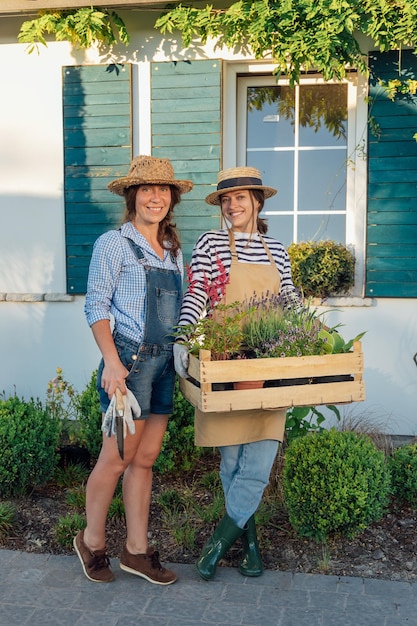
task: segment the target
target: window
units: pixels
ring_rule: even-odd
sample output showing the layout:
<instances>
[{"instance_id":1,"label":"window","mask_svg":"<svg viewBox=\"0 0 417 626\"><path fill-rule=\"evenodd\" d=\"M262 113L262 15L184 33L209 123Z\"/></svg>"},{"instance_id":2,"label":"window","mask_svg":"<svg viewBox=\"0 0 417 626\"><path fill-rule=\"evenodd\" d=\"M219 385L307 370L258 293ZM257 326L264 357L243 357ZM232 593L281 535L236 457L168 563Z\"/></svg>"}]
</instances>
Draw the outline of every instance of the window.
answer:
<instances>
[{"instance_id":1,"label":"window","mask_svg":"<svg viewBox=\"0 0 417 626\"><path fill-rule=\"evenodd\" d=\"M352 173L348 165L355 138L349 137L350 131L355 125L349 114L349 99L352 91L356 92L354 81L347 81L343 83L326 83L317 77L308 77L298 86L291 88L286 80L277 82L273 76L238 77L238 121L237 148L238 162L260 168L264 182L278 188L278 194L267 203L265 212L269 225L269 233L279 239L287 246L294 241L331 239L345 244L347 239L347 221Z\"/></svg>"}]
</instances>

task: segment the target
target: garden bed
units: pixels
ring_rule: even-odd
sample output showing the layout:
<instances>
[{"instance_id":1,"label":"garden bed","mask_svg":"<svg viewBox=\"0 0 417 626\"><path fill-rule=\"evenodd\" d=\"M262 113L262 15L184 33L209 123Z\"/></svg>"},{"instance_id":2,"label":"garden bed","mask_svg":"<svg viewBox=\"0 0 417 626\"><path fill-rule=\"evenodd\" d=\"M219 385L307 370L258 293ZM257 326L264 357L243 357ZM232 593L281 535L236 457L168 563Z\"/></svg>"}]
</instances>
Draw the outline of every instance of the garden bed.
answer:
<instances>
[{"instance_id":1,"label":"garden bed","mask_svg":"<svg viewBox=\"0 0 417 626\"><path fill-rule=\"evenodd\" d=\"M286 408L294 406L312 406L330 404L344 404L363 401L365 397L365 387L363 379L364 362L361 341L356 341L353 347L353 352L313 356L212 361L210 351L201 350L198 358L190 354L189 371L190 379L180 379L181 391L188 401L203 412L215 412L252 409L263 409ZM239 381L265 381L262 388L254 390L234 390L232 384Z\"/></svg>"}]
</instances>

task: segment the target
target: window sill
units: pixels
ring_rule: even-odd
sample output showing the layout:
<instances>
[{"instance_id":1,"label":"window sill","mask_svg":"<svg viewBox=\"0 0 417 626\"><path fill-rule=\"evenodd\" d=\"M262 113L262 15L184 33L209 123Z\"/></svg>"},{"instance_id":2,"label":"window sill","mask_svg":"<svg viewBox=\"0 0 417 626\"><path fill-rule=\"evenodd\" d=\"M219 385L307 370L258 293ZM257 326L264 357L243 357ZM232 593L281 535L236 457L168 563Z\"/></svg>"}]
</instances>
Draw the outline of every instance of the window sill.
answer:
<instances>
[{"instance_id":1,"label":"window sill","mask_svg":"<svg viewBox=\"0 0 417 626\"><path fill-rule=\"evenodd\" d=\"M37 303L38 302L71 302L75 300L75 296L63 293L9 293L0 293L0 301L3 302Z\"/></svg>"},{"instance_id":2,"label":"window sill","mask_svg":"<svg viewBox=\"0 0 417 626\"><path fill-rule=\"evenodd\" d=\"M357 296L337 296L323 299L319 298L313 298L311 302L313 306L346 307L370 307L374 306L374 298L365 298Z\"/></svg>"}]
</instances>

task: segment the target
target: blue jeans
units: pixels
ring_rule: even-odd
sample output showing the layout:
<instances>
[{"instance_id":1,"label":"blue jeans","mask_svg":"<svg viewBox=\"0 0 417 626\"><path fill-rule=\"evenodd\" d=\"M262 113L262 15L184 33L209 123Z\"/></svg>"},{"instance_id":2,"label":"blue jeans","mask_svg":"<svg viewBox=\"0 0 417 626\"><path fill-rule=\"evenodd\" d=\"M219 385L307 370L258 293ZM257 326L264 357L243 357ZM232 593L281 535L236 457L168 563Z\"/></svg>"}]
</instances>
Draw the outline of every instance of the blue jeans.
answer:
<instances>
[{"instance_id":1,"label":"blue jeans","mask_svg":"<svg viewBox=\"0 0 417 626\"><path fill-rule=\"evenodd\" d=\"M268 484L272 468L277 452L279 442L274 440L264 440L256 442L219 447L221 455L220 474L225 496L226 512L239 528L244 528L247 521L256 511L261 501L264 490Z\"/></svg>"}]
</instances>

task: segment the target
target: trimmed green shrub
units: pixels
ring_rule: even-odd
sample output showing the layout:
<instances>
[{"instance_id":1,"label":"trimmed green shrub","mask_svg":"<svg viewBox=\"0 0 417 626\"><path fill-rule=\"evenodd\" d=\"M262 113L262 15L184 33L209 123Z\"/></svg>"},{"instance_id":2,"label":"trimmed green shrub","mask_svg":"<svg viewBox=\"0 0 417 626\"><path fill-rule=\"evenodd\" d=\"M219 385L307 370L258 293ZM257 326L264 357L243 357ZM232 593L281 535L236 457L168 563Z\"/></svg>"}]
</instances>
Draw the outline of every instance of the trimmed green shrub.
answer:
<instances>
[{"instance_id":1,"label":"trimmed green shrub","mask_svg":"<svg viewBox=\"0 0 417 626\"><path fill-rule=\"evenodd\" d=\"M179 388L178 379L175 384L174 397L174 412L170 417L160 453L154 465L155 472L166 473L183 470L189 470L193 465L196 459L202 455L203 449L195 446L194 441L194 408L183 396Z\"/></svg>"},{"instance_id":2,"label":"trimmed green shrub","mask_svg":"<svg viewBox=\"0 0 417 626\"><path fill-rule=\"evenodd\" d=\"M346 293L354 284L354 278L355 258L352 252L344 245L333 241L307 241L309 242L292 243L288 249L291 265L294 285L302 290L304 297L313 297L324 298L334 295Z\"/></svg>"},{"instance_id":3,"label":"trimmed green shrub","mask_svg":"<svg viewBox=\"0 0 417 626\"><path fill-rule=\"evenodd\" d=\"M333 429L294 439L286 448L283 478L284 501L288 511L290 523L299 535L313 538L319 541L324 541L331 535L338 534L350 538L362 532L368 525L382 516L388 503L390 490L390 473L383 452L378 450L368 437L350 432L340 432Z\"/></svg>"},{"instance_id":4,"label":"trimmed green shrub","mask_svg":"<svg viewBox=\"0 0 417 626\"><path fill-rule=\"evenodd\" d=\"M7 497L22 494L37 485L43 484L51 478L57 459L56 451L60 429L60 424L51 415L49 409L43 407L40 401L32 399L25 401L16 397L12 397L6 400L0 400L0 497Z\"/></svg>"},{"instance_id":5,"label":"trimmed green shrub","mask_svg":"<svg viewBox=\"0 0 417 626\"><path fill-rule=\"evenodd\" d=\"M392 493L396 499L406 502L414 506L417 506L417 442L416 444L406 445L396 449L388 460L389 466L391 471L392 489Z\"/></svg>"},{"instance_id":6,"label":"trimmed green shrub","mask_svg":"<svg viewBox=\"0 0 417 626\"><path fill-rule=\"evenodd\" d=\"M74 404L76 408L79 422L79 440L88 450L93 459L97 459L101 449L102 441L102 430L101 432L102 416L100 406L99 394L97 388L97 370L93 370L92 374L89 382L84 390L74 398Z\"/></svg>"}]
</instances>

